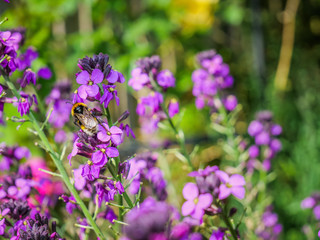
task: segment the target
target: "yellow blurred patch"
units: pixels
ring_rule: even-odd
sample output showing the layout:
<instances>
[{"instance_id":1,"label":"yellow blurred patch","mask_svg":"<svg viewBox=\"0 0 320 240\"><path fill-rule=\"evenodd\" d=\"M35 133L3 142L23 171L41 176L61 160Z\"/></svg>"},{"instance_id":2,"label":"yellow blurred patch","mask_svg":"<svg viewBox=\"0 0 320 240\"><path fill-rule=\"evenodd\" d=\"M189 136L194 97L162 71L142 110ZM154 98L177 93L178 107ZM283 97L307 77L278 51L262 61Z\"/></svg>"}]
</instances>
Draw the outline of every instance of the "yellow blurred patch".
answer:
<instances>
[{"instance_id":1,"label":"yellow blurred patch","mask_svg":"<svg viewBox=\"0 0 320 240\"><path fill-rule=\"evenodd\" d=\"M182 27L182 31L189 34L200 30L205 30L211 27L214 21L214 12L218 4L219 0L191 0L187 1L183 0L173 0L171 9L172 9L171 13L171 17L173 21L178 23Z\"/></svg>"}]
</instances>

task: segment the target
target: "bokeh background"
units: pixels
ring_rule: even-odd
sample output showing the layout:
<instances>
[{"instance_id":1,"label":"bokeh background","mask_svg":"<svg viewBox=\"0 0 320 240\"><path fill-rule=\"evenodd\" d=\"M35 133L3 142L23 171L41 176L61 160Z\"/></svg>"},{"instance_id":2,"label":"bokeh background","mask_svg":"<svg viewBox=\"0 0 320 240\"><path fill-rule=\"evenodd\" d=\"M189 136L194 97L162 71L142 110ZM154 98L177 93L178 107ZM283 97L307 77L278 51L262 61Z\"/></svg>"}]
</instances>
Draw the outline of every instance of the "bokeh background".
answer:
<instances>
[{"instance_id":1,"label":"bokeh background","mask_svg":"<svg viewBox=\"0 0 320 240\"><path fill-rule=\"evenodd\" d=\"M195 109L192 88L191 74L196 65L194 56L197 52L214 48L223 56L225 62L229 64L236 83L232 91L243 106L243 112L240 118L238 129L239 134L245 133L247 122L253 119L256 111L267 109L273 111L275 120L282 125L284 130L281 139L284 148L272 165L277 177L269 186L268 194L274 198L274 207L284 228L283 239L304 239L301 229L306 222L310 223L311 213L300 208L301 200L320 188L320 78L320 0L314 0L156 0L124 0L110 1L88 0L81 1L69 0L43 1L39 0L11 0L10 5L0 0L0 16L10 18L1 28L15 28L19 26L26 28L26 46L34 46L39 52L40 58L34 63L38 67L48 63L55 76L51 80L40 82L42 89L38 94L43 98L48 94L56 80L67 78L74 81L77 70L77 59L102 52L109 54L113 67L123 73L128 80L136 59L155 54L161 55L163 66L174 72L177 80L177 87L169 93L181 99L181 103L185 108L182 127L186 133L188 141L197 141L201 139L205 144L214 146L215 142L207 138L206 118ZM17 143L30 147L36 155L39 151L28 138L27 128L21 128L17 133L15 124L9 122L6 126L0 128L0 140L13 144ZM128 108L132 114L131 123L137 127L135 112L135 97L129 88L121 86L121 105L116 115ZM16 112L14 108L7 107L6 111ZM173 174L179 173L179 169L172 169ZM208 155L215 159L215 154Z\"/></svg>"}]
</instances>

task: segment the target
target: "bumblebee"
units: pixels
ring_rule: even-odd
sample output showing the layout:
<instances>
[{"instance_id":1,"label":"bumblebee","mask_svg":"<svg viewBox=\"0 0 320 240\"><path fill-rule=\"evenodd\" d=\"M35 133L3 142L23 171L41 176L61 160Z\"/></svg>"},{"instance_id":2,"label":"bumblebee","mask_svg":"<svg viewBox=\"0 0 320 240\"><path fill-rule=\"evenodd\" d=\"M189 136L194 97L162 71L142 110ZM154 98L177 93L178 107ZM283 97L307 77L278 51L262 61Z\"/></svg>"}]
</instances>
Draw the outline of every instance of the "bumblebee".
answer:
<instances>
[{"instance_id":1,"label":"bumblebee","mask_svg":"<svg viewBox=\"0 0 320 240\"><path fill-rule=\"evenodd\" d=\"M75 103L71 109L71 113L74 118L74 124L84 131L87 135L92 136L98 132L98 128L99 122L97 119L91 112L87 105L83 103Z\"/></svg>"}]
</instances>

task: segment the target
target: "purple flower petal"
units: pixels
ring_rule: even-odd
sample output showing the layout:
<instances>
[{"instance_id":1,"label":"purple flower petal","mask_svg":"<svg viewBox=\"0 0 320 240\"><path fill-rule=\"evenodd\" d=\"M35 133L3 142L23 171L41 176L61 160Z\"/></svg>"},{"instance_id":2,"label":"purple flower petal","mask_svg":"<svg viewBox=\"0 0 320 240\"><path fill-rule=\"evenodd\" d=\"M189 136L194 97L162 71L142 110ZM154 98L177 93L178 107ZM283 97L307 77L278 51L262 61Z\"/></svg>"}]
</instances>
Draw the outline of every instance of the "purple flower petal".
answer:
<instances>
[{"instance_id":1,"label":"purple flower petal","mask_svg":"<svg viewBox=\"0 0 320 240\"><path fill-rule=\"evenodd\" d=\"M117 146L121 144L122 141L121 136L122 135L112 135L111 137L111 141Z\"/></svg>"},{"instance_id":2,"label":"purple flower petal","mask_svg":"<svg viewBox=\"0 0 320 240\"><path fill-rule=\"evenodd\" d=\"M222 200L228 197L231 193L231 192L230 188L227 188L226 185L222 184L224 185L220 185L219 190L219 199Z\"/></svg>"},{"instance_id":3,"label":"purple flower petal","mask_svg":"<svg viewBox=\"0 0 320 240\"><path fill-rule=\"evenodd\" d=\"M103 81L104 75L100 69L94 69L92 72L91 76L91 80L95 83L98 84L96 83L101 83Z\"/></svg>"},{"instance_id":4,"label":"purple flower petal","mask_svg":"<svg viewBox=\"0 0 320 240\"><path fill-rule=\"evenodd\" d=\"M94 164L98 164L102 159L104 154L99 150L93 153L91 159Z\"/></svg>"},{"instance_id":5,"label":"purple flower petal","mask_svg":"<svg viewBox=\"0 0 320 240\"><path fill-rule=\"evenodd\" d=\"M76 80L78 84L87 84L90 79L90 76L88 72L87 71L83 71L77 75Z\"/></svg>"},{"instance_id":6,"label":"purple flower petal","mask_svg":"<svg viewBox=\"0 0 320 240\"><path fill-rule=\"evenodd\" d=\"M232 186L244 186L245 184L245 180L243 176L236 174L232 175L229 179L229 182L228 183Z\"/></svg>"},{"instance_id":7,"label":"purple flower petal","mask_svg":"<svg viewBox=\"0 0 320 240\"><path fill-rule=\"evenodd\" d=\"M119 77L118 72L111 69L110 73L108 74L107 79L109 83L113 83L117 82L117 81Z\"/></svg>"},{"instance_id":8,"label":"purple flower petal","mask_svg":"<svg viewBox=\"0 0 320 240\"><path fill-rule=\"evenodd\" d=\"M236 197L240 199L243 199L245 195L245 188L243 187L232 187L231 189L231 193Z\"/></svg>"},{"instance_id":9,"label":"purple flower petal","mask_svg":"<svg viewBox=\"0 0 320 240\"><path fill-rule=\"evenodd\" d=\"M112 134L122 134L122 130L118 127L117 126L113 126L110 128L110 132L112 132Z\"/></svg>"},{"instance_id":10,"label":"purple flower petal","mask_svg":"<svg viewBox=\"0 0 320 240\"><path fill-rule=\"evenodd\" d=\"M203 208L202 208L197 205L196 206L194 212L189 215L193 216L191 217L198 220L200 220L201 223L202 221L202 217L203 219L204 212Z\"/></svg>"},{"instance_id":11,"label":"purple flower petal","mask_svg":"<svg viewBox=\"0 0 320 240\"><path fill-rule=\"evenodd\" d=\"M213 198L211 194L209 193L205 193L207 194L202 194L198 197L198 201L197 206L202 207L200 208L204 209L208 208L211 204L213 200Z\"/></svg>"},{"instance_id":12,"label":"purple flower petal","mask_svg":"<svg viewBox=\"0 0 320 240\"><path fill-rule=\"evenodd\" d=\"M188 183L184 186L183 191L183 195L186 200L193 200L199 196L199 190L196 184L194 183Z\"/></svg>"},{"instance_id":13,"label":"purple flower petal","mask_svg":"<svg viewBox=\"0 0 320 240\"><path fill-rule=\"evenodd\" d=\"M100 141L105 142L106 142L110 141L111 137L111 136L107 134L105 130L103 131L98 132L97 137Z\"/></svg>"},{"instance_id":14,"label":"purple flower petal","mask_svg":"<svg viewBox=\"0 0 320 240\"><path fill-rule=\"evenodd\" d=\"M109 147L106 149L106 153L108 157L117 157L119 156L119 152L117 148L113 147Z\"/></svg>"},{"instance_id":15,"label":"purple flower petal","mask_svg":"<svg viewBox=\"0 0 320 240\"><path fill-rule=\"evenodd\" d=\"M99 93L99 89L98 85L94 84L95 85L88 86L90 85L86 86L86 91L89 97L94 97Z\"/></svg>"},{"instance_id":16,"label":"purple flower petal","mask_svg":"<svg viewBox=\"0 0 320 240\"><path fill-rule=\"evenodd\" d=\"M18 193L18 189L14 186L10 186L7 191L9 195L13 196L17 194Z\"/></svg>"},{"instance_id":17,"label":"purple flower petal","mask_svg":"<svg viewBox=\"0 0 320 240\"><path fill-rule=\"evenodd\" d=\"M229 177L228 174L223 171L219 170L215 172L217 173L216 174L220 180L224 183L227 183L229 181Z\"/></svg>"},{"instance_id":18,"label":"purple flower petal","mask_svg":"<svg viewBox=\"0 0 320 240\"><path fill-rule=\"evenodd\" d=\"M181 211L183 216L186 216L191 214L194 210L196 205L195 204L191 199L190 201L186 201L182 206L182 207Z\"/></svg>"},{"instance_id":19,"label":"purple flower petal","mask_svg":"<svg viewBox=\"0 0 320 240\"><path fill-rule=\"evenodd\" d=\"M78 95L81 97L79 98L86 99L88 95L86 91L87 86L85 85L81 85L78 89Z\"/></svg>"}]
</instances>

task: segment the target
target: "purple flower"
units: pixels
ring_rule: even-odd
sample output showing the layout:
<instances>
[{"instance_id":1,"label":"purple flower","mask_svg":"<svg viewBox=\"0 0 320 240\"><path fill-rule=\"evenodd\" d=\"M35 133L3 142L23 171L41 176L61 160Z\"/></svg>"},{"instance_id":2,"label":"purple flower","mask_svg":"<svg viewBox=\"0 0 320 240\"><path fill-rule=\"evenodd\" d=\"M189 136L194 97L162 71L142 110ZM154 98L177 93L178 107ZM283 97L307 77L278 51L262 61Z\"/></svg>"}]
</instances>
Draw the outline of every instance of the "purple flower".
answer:
<instances>
[{"instance_id":1,"label":"purple flower","mask_svg":"<svg viewBox=\"0 0 320 240\"><path fill-rule=\"evenodd\" d=\"M254 145L252 146L250 146L248 150L249 156L250 158L254 158L258 157L260 153L259 148L258 146Z\"/></svg>"},{"instance_id":2,"label":"purple flower","mask_svg":"<svg viewBox=\"0 0 320 240\"><path fill-rule=\"evenodd\" d=\"M214 231L216 230L213 231L211 236L209 240L224 240L225 232L220 230L219 228L218 230Z\"/></svg>"},{"instance_id":3,"label":"purple flower","mask_svg":"<svg viewBox=\"0 0 320 240\"><path fill-rule=\"evenodd\" d=\"M25 85L29 85L31 83L35 85L36 85L36 74L29 68L25 70L22 80L21 79L20 86L23 88L27 86Z\"/></svg>"},{"instance_id":4,"label":"purple flower","mask_svg":"<svg viewBox=\"0 0 320 240\"><path fill-rule=\"evenodd\" d=\"M219 168L218 166L208 166L204 169L199 169L198 171L194 171L188 174L188 176L193 177L204 177L208 176L212 173L220 169Z\"/></svg>"},{"instance_id":5,"label":"purple flower","mask_svg":"<svg viewBox=\"0 0 320 240\"><path fill-rule=\"evenodd\" d=\"M108 82L113 84L117 82L122 83L126 82L125 81L125 79L122 73L119 72L112 69L111 69L107 77L107 80Z\"/></svg>"},{"instance_id":6,"label":"purple flower","mask_svg":"<svg viewBox=\"0 0 320 240\"><path fill-rule=\"evenodd\" d=\"M108 145L106 144L101 144L96 146L99 150L93 153L91 159L93 164L97 166L102 167L108 162L108 158L117 157L119 156L119 152L118 152L117 148L113 147L108 147Z\"/></svg>"},{"instance_id":7,"label":"purple flower","mask_svg":"<svg viewBox=\"0 0 320 240\"><path fill-rule=\"evenodd\" d=\"M29 194L31 190L30 181L25 179L19 178L15 180L15 186L10 186L7 191L8 193L8 195L13 196L19 199L25 199Z\"/></svg>"},{"instance_id":8,"label":"purple flower","mask_svg":"<svg viewBox=\"0 0 320 240\"><path fill-rule=\"evenodd\" d=\"M100 177L99 176L99 175L101 167L93 164L94 163L90 160L88 160L86 164L82 167L82 174L81 172L82 177L86 178L87 180L92 181Z\"/></svg>"},{"instance_id":9,"label":"purple flower","mask_svg":"<svg viewBox=\"0 0 320 240\"><path fill-rule=\"evenodd\" d=\"M65 131L60 129L55 135L54 140L55 138L55 142L59 143L63 143L63 142L67 141L67 136L65 132Z\"/></svg>"},{"instance_id":10,"label":"purple flower","mask_svg":"<svg viewBox=\"0 0 320 240\"><path fill-rule=\"evenodd\" d=\"M262 123L256 120L255 120L251 122L248 128L248 132L250 136L255 136L263 130L263 126Z\"/></svg>"},{"instance_id":11,"label":"purple flower","mask_svg":"<svg viewBox=\"0 0 320 240\"><path fill-rule=\"evenodd\" d=\"M77 83L81 85L78 90L79 95L82 99L86 99L88 96L91 97L95 97L99 92L99 87L97 84L102 82L104 78L104 76L100 69L94 69L90 75L87 71L83 71L78 74L76 79Z\"/></svg>"},{"instance_id":12,"label":"purple flower","mask_svg":"<svg viewBox=\"0 0 320 240\"><path fill-rule=\"evenodd\" d=\"M133 131L128 124L124 125L122 122L119 126L119 128L123 131L122 138L122 142L124 138L124 136L125 134L128 138L131 134L132 138L136 139L135 138L135 135Z\"/></svg>"},{"instance_id":13,"label":"purple flower","mask_svg":"<svg viewBox=\"0 0 320 240\"><path fill-rule=\"evenodd\" d=\"M97 55L93 55L93 57L92 58L88 57L82 58L84 59L79 59L78 64L79 68L88 72L91 74L94 71L92 70L99 69L103 73L104 77L105 78L106 78L111 70L111 67L109 63L108 65L109 57L107 54L100 53Z\"/></svg>"},{"instance_id":14,"label":"purple flower","mask_svg":"<svg viewBox=\"0 0 320 240\"><path fill-rule=\"evenodd\" d=\"M45 79L50 79L52 77L52 73L50 69L51 68L45 67L41 68L40 68L37 73L38 77Z\"/></svg>"},{"instance_id":15,"label":"purple flower","mask_svg":"<svg viewBox=\"0 0 320 240\"><path fill-rule=\"evenodd\" d=\"M111 140L112 143L116 146L120 145L121 143L121 136L123 132L122 131L119 127L115 126L112 126L110 129L109 127L106 123L102 123L102 125L99 125L99 131L97 135L97 138L101 141L105 143L109 142Z\"/></svg>"},{"instance_id":16,"label":"purple flower","mask_svg":"<svg viewBox=\"0 0 320 240\"><path fill-rule=\"evenodd\" d=\"M116 85L103 85L103 89L104 93L101 97L100 100L100 104L103 104L105 108L107 108L111 100L115 99L116 102L119 107L119 97L117 95L117 90L115 90Z\"/></svg>"},{"instance_id":17,"label":"purple flower","mask_svg":"<svg viewBox=\"0 0 320 240\"><path fill-rule=\"evenodd\" d=\"M317 203L315 199L316 198L310 197L308 197L304 199L301 203L301 207L302 209L309 208L313 208L316 204Z\"/></svg>"},{"instance_id":18,"label":"purple flower","mask_svg":"<svg viewBox=\"0 0 320 240\"><path fill-rule=\"evenodd\" d=\"M194 218L200 220L201 220L204 214L204 210L210 206L213 200L213 198L211 194L207 193L203 194L199 194L199 190L196 184L194 183L187 183L183 189L183 195L184 197L187 201L183 204L182 209L182 215L185 216L190 215Z\"/></svg>"},{"instance_id":19,"label":"purple flower","mask_svg":"<svg viewBox=\"0 0 320 240\"><path fill-rule=\"evenodd\" d=\"M144 201L140 206L140 208L135 207L126 215L125 222L130 225L124 227L124 232L127 237L132 240L150 239L157 239L156 234L158 237L162 234L166 234L168 230L168 224L170 219L171 211L170 207L164 202L157 202L149 196ZM162 237L159 239L163 239Z\"/></svg>"},{"instance_id":20,"label":"purple flower","mask_svg":"<svg viewBox=\"0 0 320 240\"><path fill-rule=\"evenodd\" d=\"M14 50L17 51L19 47L19 44L22 38L22 35L18 32L13 32L9 31L1 32L0 30L0 43L1 43L5 46L10 47Z\"/></svg>"},{"instance_id":21,"label":"purple flower","mask_svg":"<svg viewBox=\"0 0 320 240\"><path fill-rule=\"evenodd\" d=\"M86 184L86 179L82 177L82 170L84 166L85 165L80 165L78 169L74 169L73 171L74 179L74 185L77 190L83 190Z\"/></svg>"},{"instance_id":22,"label":"purple flower","mask_svg":"<svg viewBox=\"0 0 320 240\"><path fill-rule=\"evenodd\" d=\"M222 183L219 188L219 199L222 200L226 198L231 194L240 199L243 199L245 195L245 190L244 186L245 184L245 180L243 176L236 174L233 175L229 177L230 176L226 173L220 170L216 171L216 173L217 177L218 176Z\"/></svg>"},{"instance_id":23,"label":"purple flower","mask_svg":"<svg viewBox=\"0 0 320 240\"><path fill-rule=\"evenodd\" d=\"M262 131L255 136L255 141L256 145L268 145L270 141L270 137L269 133L265 131Z\"/></svg>"},{"instance_id":24,"label":"purple flower","mask_svg":"<svg viewBox=\"0 0 320 240\"><path fill-rule=\"evenodd\" d=\"M34 100L36 104L37 103L35 95L34 94L32 98L30 95L20 92L21 97L18 102L19 103L14 105L18 105L18 112L19 112L21 116L28 114L33 103Z\"/></svg>"},{"instance_id":25,"label":"purple flower","mask_svg":"<svg viewBox=\"0 0 320 240\"><path fill-rule=\"evenodd\" d=\"M270 142L270 147L273 152L278 152L282 149L282 145L280 141L277 139L272 139Z\"/></svg>"},{"instance_id":26,"label":"purple flower","mask_svg":"<svg viewBox=\"0 0 320 240\"><path fill-rule=\"evenodd\" d=\"M21 71L29 67L31 67L32 62L36 59L38 58L38 52L32 47L28 47L28 48L25 53L19 55L18 60L17 58L18 69Z\"/></svg>"},{"instance_id":27,"label":"purple flower","mask_svg":"<svg viewBox=\"0 0 320 240\"><path fill-rule=\"evenodd\" d=\"M3 235L5 232L6 224L5 223L6 219L4 217L1 221L0 219L0 235Z\"/></svg>"},{"instance_id":28,"label":"purple flower","mask_svg":"<svg viewBox=\"0 0 320 240\"><path fill-rule=\"evenodd\" d=\"M98 203L95 204L98 204L100 208L101 205L103 200L107 202L114 200L114 197L117 192L113 181L109 180L110 181L106 181L104 184L98 183L96 185L96 189L98 197Z\"/></svg>"},{"instance_id":29,"label":"purple flower","mask_svg":"<svg viewBox=\"0 0 320 240\"><path fill-rule=\"evenodd\" d=\"M233 111L236 107L238 103L237 100L237 99L234 95L230 95L223 101L224 103L225 108L229 111Z\"/></svg>"},{"instance_id":30,"label":"purple flower","mask_svg":"<svg viewBox=\"0 0 320 240\"><path fill-rule=\"evenodd\" d=\"M150 80L147 74L143 72L141 68L134 68L131 73L132 77L133 78L129 79L128 84L130 86L136 91L140 90L141 89L147 84L151 81Z\"/></svg>"},{"instance_id":31,"label":"purple flower","mask_svg":"<svg viewBox=\"0 0 320 240\"><path fill-rule=\"evenodd\" d=\"M314 215L317 220L320 220L320 205L318 205L314 207L313 211Z\"/></svg>"},{"instance_id":32,"label":"purple flower","mask_svg":"<svg viewBox=\"0 0 320 240\"><path fill-rule=\"evenodd\" d=\"M112 220L117 220L117 216L114 212L112 208L109 207L108 206L104 212L100 212L97 216L98 218L102 218L109 221L112 224L114 224L114 221Z\"/></svg>"},{"instance_id":33,"label":"purple flower","mask_svg":"<svg viewBox=\"0 0 320 240\"><path fill-rule=\"evenodd\" d=\"M162 70L157 74L157 78L156 79L159 85L164 88L173 87L175 86L175 79L172 73L168 70Z\"/></svg>"},{"instance_id":34,"label":"purple flower","mask_svg":"<svg viewBox=\"0 0 320 240\"><path fill-rule=\"evenodd\" d=\"M169 117L171 118L175 115L179 113L179 104L177 100L176 99L172 99L169 104L168 109Z\"/></svg>"}]
</instances>

